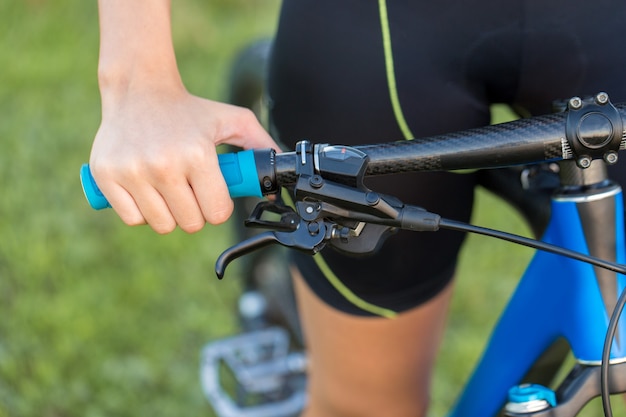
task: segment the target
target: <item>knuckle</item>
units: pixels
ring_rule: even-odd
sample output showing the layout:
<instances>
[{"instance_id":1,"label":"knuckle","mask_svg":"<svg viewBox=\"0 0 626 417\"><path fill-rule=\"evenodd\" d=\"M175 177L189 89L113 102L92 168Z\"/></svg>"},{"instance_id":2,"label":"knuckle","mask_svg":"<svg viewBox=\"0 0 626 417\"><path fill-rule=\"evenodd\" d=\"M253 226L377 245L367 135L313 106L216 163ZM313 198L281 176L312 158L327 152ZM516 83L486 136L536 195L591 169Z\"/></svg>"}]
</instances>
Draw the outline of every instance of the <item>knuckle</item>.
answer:
<instances>
[{"instance_id":1,"label":"knuckle","mask_svg":"<svg viewBox=\"0 0 626 417\"><path fill-rule=\"evenodd\" d=\"M180 228L187 233L194 233L199 232L203 228L205 224L204 220L200 221L198 221L182 224L180 224Z\"/></svg>"},{"instance_id":2,"label":"knuckle","mask_svg":"<svg viewBox=\"0 0 626 417\"><path fill-rule=\"evenodd\" d=\"M163 235L168 234L174 231L176 227L176 223L174 222L160 222L158 223L151 223L150 225L153 230L157 233Z\"/></svg>"},{"instance_id":3,"label":"knuckle","mask_svg":"<svg viewBox=\"0 0 626 417\"><path fill-rule=\"evenodd\" d=\"M160 182L166 181L170 176L172 163L164 153L160 155L154 155L146 159L145 164L145 172L139 175L152 178Z\"/></svg>"},{"instance_id":4,"label":"knuckle","mask_svg":"<svg viewBox=\"0 0 626 417\"><path fill-rule=\"evenodd\" d=\"M146 221L144 217L139 213L134 214L126 213L120 213L119 215L121 219L126 225L131 226L136 226L145 225Z\"/></svg>"},{"instance_id":5,"label":"knuckle","mask_svg":"<svg viewBox=\"0 0 626 417\"><path fill-rule=\"evenodd\" d=\"M252 110L248 108L242 107L241 110L242 118L247 119L247 120L256 122L257 120L257 118L255 114Z\"/></svg>"},{"instance_id":6,"label":"knuckle","mask_svg":"<svg viewBox=\"0 0 626 417\"><path fill-rule=\"evenodd\" d=\"M259 123L258 119L255 113L250 109L241 107L240 110L239 117L241 125L247 128L251 128L256 127Z\"/></svg>"},{"instance_id":7,"label":"knuckle","mask_svg":"<svg viewBox=\"0 0 626 417\"><path fill-rule=\"evenodd\" d=\"M200 146L198 147L190 147L185 149L183 157L185 158L185 165L191 169L200 169L205 170L209 165L209 157L210 151L205 147Z\"/></svg>"},{"instance_id":8,"label":"knuckle","mask_svg":"<svg viewBox=\"0 0 626 417\"><path fill-rule=\"evenodd\" d=\"M89 168L91 174L96 181L100 185L111 179L115 177L116 170L114 165L112 164L102 162L99 160L90 161Z\"/></svg>"},{"instance_id":9,"label":"knuckle","mask_svg":"<svg viewBox=\"0 0 626 417\"><path fill-rule=\"evenodd\" d=\"M206 216L206 221L213 225L218 225L223 223L227 221L230 217L234 209L234 205L231 199L227 201L220 205L211 209Z\"/></svg>"}]
</instances>

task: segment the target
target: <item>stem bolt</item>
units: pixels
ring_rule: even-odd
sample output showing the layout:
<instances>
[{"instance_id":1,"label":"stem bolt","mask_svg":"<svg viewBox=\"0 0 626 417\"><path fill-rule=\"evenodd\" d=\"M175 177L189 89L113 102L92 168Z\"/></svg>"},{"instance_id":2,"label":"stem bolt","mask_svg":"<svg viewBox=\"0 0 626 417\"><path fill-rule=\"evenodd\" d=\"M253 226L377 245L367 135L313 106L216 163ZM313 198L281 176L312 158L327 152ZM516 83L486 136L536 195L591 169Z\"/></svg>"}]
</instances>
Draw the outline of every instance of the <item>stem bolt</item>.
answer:
<instances>
[{"instance_id":1,"label":"stem bolt","mask_svg":"<svg viewBox=\"0 0 626 417\"><path fill-rule=\"evenodd\" d=\"M603 105L607 103L608 103L609 99L608 94L604 92L601 92L596 95L595 100L597 104Z\"/></svg>"},{"instance_id":2,"label":"stem bolt","mask_svg":"<svg viewBox=\"0 0 626 417\"><path fill-rule=\"evenodd\" d=\"M610 151L604 154L604 159L607 164L612 165L618 162L618 157L617 152L613 151Z\"/></svg>"},{"instance_id":3,"label":"stem bolt","mask_svg":"<svg viewBox=\"0 0 626 417\"><path fill-rule=\"evenodd\" d=\"M569 109L576 110L581 108L583 103L582 104L582 99L579 97L573 97L569 100L568 105Z\"/></svg>"},{"instance_id":4,"label":"stem bolt","mask_svg":"<svg viewBox=\"0 0 626 417\"><path fill-rule=\"evenodd\" d=\"M585 169L589 167L591 165L592 159L588 156L584 155L577 159L577 165L581 168Z\"/></svg>"}]
</instances>

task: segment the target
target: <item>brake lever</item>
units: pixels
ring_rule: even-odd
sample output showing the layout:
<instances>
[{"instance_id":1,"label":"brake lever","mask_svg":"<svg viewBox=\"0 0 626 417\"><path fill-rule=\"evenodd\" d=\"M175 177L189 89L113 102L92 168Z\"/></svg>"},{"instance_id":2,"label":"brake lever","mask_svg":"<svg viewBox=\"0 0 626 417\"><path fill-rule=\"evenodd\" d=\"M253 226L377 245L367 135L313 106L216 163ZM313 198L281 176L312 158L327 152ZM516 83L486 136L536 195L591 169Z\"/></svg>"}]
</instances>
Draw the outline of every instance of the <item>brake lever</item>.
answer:
<instances>
[{"instance_id":1,"label":"brake lever","mask_svg":"<svg viewBox=\"0 0 626 417\"><path fill-rule=\"evenodd\" d=\"M310 254L314 254L318 252L325 246L326 242L332 238L332 231L334 227L331 223L327 224L323 220L307 221L299 218L299 222L292 224L293 230L287 231L281 231L277 230L264 232L245 240L225 250L218 258L215 265L215 271L218 279L222 279L225 273L226 267L234 260L248 253L272 244L279 244L286 247L297 249Z\"/></svg>"}]
</instances>

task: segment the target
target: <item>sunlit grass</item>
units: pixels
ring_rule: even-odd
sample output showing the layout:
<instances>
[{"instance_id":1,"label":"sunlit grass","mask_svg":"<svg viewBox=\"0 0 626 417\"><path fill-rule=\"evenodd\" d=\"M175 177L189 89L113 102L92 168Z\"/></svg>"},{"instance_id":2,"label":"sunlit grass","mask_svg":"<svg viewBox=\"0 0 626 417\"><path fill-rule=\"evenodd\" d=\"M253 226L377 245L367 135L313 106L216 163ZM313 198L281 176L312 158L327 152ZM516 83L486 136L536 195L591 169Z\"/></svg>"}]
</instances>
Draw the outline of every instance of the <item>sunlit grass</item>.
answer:
<instances>
[{"instance_id":1,"label":"sunlit grass","mask_svg":"<svg viewBox=\"0 0 626 417\"><path fill-rule=\"evenodd\" d=\"M98 46L97 3L78 0L33 0L0 3L0 128L0 192L0 416L60 416L213 415L200 391L198 374L200 349L205 342L234 332L236 325L233 307L238 288L236 276L218 283L212 270L218 253L229 244L230 226L209 227L194 236L178 232L160 237L146 227L128 228L111 212L94 212L88 208L79 185L78 168L88 159L91 142L99 123L100 107L96 76ZM179 52L179 64L189 90L211 98L223 98L228 60L246 41L271 32L275 24L277 1L225 1L212 3L192 0L175 3L174 30Z\"/></svg>"}]
</instances>

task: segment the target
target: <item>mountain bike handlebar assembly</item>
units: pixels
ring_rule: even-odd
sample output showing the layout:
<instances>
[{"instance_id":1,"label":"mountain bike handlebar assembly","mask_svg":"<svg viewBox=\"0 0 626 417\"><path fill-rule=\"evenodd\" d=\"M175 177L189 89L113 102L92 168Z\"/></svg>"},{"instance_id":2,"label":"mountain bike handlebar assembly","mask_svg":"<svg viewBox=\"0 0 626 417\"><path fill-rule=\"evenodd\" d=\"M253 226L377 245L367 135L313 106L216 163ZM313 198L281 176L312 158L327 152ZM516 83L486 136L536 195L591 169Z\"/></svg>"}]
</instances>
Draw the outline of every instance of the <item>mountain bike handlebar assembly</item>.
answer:
<instances>
[{"instance_id":1,"label":"mountain bike handlebar assembly","mask_svg":"<svg viewBox=\"0 0 626 417\"><path fill-rule=\"evenodd\" d=\"M626 134L625 130L626 104L614 106L605 92L591 97L570 99L564 112L414 140L352 147L323 144L314 145L306 141L298 142L295 151L277 154L272 150L251 150L219 155L219 164L232 197L260 196L278 193L282 186L288 188L295 199L293 207L280 203L262 202L245 223L250 226L271 229L226 250L216 262L216 274L221 278L230 261L260 247L275 243L315 254L328 244L347 253L367 253L375 251L388 235L399 229L434 231L440 227L440 217L419 207L406 205L393 197L380 194L368 189L363 182L365 176L427 171L492 168L533 163L574 160L579 168L588 168L594 159L602 159L608 164L616 164L618 151L626 148ZM89 165L81 167L81 180L86 197L94 210L111 207L90 174ZM278 214L281 219L274 221L264 220L268 213Z\"/></svg>"}]
</instances>

